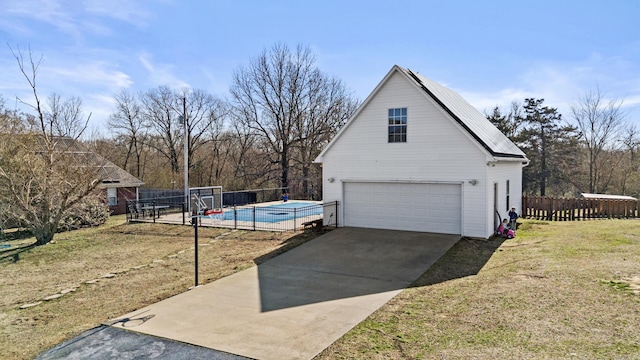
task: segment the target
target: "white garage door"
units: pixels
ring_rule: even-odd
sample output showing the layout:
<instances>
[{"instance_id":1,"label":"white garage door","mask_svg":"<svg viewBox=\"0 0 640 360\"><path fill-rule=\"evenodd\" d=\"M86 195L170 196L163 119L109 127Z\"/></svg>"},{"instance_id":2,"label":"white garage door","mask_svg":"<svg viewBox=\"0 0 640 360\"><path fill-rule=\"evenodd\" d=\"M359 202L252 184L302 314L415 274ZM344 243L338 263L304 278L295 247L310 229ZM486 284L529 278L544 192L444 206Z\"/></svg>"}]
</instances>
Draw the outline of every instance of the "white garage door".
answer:
<instances>
[{"instance_id":1,"label":"white garage door","mask_svg":"<svg viewBox=\"0 0 640 360\"><path fill-rule=\"evenodd\" d=\"M346 182L344 186L344 226L389 229L454 234L461 234L461 186L457 184L392 183L366 182Z\"/></svg>"}]
</instances>

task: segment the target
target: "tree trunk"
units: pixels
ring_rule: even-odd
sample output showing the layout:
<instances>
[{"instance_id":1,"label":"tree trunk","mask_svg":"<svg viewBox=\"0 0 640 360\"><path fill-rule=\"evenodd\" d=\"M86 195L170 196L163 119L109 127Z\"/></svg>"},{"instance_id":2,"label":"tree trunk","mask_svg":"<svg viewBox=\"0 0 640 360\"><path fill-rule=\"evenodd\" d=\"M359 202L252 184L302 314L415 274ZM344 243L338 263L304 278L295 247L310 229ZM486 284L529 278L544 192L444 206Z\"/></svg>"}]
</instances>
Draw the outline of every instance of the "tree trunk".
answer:
<instances>
[{"instance_id":1,"label":"tree trunk","mask_svg":"<svg viewBox=\"0 0 640 360\"><path fill-rule=\"evenodd\" d=\"M289 169L288 158L288 152L289 150L287 145L284 145L282 149L281 158L281 168L282 172L281 177L281 187L286 188L288 188L288 173Z\"/></svg>"},{"instance_id":2,"label":"tree trunk","mask_svg":"<svg viewBox=\"0 0 640 360\"><path fill-rule=\"evenodd\" d=\"M53 238L55 234L55 227L52 223L47 223L42 226L34 229L34 234L37 240L36 244L37 246L44 245L50 242Z\"/></svg>"},{"instance_id":3,"label":"tree trunk","mask_svg":"<svg viewBox=\"0 0 640 360\"><path fill-rule=\"evenodd\" d=\"M541 165L540 188L540 196L546 196L546 182L548 174L547 167L547 150L546 146L547 146L544 130L542 127L541 132L541 142L542 146L541 153L542 151L541 158Z\"/></svg>"},{"instance_id":4,"label":"tree trunk","mask_svg":"<svg viewBox=\"0 0 640 360\"><path fill-rule=\"evenodd\" d=\"M303 165L302 168L302 174L303 180L302 185L302 189L305 199L309 199L310 198L309 193L309 166L307 165Z\"/></svg>"}]
</instances>

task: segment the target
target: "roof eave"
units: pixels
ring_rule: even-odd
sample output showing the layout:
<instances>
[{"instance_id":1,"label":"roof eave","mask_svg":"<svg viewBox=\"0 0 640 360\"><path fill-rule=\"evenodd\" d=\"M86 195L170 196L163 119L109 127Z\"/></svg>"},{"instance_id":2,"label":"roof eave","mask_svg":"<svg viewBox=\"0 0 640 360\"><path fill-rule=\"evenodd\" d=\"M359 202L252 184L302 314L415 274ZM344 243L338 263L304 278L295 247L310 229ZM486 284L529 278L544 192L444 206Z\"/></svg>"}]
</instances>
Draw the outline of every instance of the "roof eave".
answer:
<instances>
[{"instance_id":1,"label":"roof eave","mask_svg":"<svg viewBox=\"0 0 640 360\"><path fill-rule=\"evenodd\" d=\"M495 157L512 157L525 159L527 158L523 154L501 153L495 151L474 132L469 127L464 121L448 107L430 90L424 85L418 76L413 73L410 69L404 69L407 71L400 71L406 76L408 75L413 82L419 87L448 114L479 144L490 154Z\"/></svg>"}]
</instances>

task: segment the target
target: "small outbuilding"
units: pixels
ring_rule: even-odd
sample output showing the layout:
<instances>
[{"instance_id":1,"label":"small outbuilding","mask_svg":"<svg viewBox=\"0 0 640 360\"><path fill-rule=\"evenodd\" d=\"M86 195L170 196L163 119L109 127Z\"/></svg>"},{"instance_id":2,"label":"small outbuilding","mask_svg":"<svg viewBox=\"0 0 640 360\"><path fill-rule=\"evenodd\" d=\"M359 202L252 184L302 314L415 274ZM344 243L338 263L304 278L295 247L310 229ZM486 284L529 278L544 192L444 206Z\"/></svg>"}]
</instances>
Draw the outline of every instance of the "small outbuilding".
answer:
<instances>
[{"instance_id":1,"label":"small outbuilding","mask_svg":"<svg viewBox=\"0 0 640 360\"><path fill-rule=\"evenodd\" d=\"M455 92L409 69L394 66L370 94L352 117L315 160L323 166L323 200L327 202L338 201L338 214L324 214L326 219L337 216L339 226L359 227L456 234L472 237L487 238L493 234L501 218L505 218L511 207L521 208L522 188L522 168L528 164L525 154L476 109Z\"/></svg>"},{"instance_id":2,"label":"small outbuilding","mask_svg":"<svg viewBox=\"0 0 640 360\"><path fill-rule=\"evenodd\" d=\"M103 175L103 179L101 183L98 187L106 192L106 196L107 202L111 210L111 215L125 214L127 210L127 200L138 200L138 190L144 183L126 171L106 159L101 170Z\"/></svg>"}]
</instances>

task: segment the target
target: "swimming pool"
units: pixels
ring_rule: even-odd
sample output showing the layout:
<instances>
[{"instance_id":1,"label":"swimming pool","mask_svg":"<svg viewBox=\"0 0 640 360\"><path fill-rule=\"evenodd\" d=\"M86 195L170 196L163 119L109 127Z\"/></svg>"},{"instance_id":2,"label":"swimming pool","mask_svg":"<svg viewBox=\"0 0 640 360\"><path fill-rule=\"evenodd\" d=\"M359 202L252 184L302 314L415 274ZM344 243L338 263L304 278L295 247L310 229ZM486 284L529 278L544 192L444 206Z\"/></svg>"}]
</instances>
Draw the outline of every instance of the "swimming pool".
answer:
<instances>
[{"instance_id":1,"label":"swimming pool","mask_svg":"<svg viewBox=\"0 0 640 360\"><path fill-rule=\"evenodd\" d=\"M311 202L302 202L296 201L262 207L241 208L235 211L235 217L233 210L225 210L222 220L232 220L253 222L274 223L289 220L296 218L302 218L313 215L319 215L323 213L323 205Z\"/></svg>"}]
</instances>

